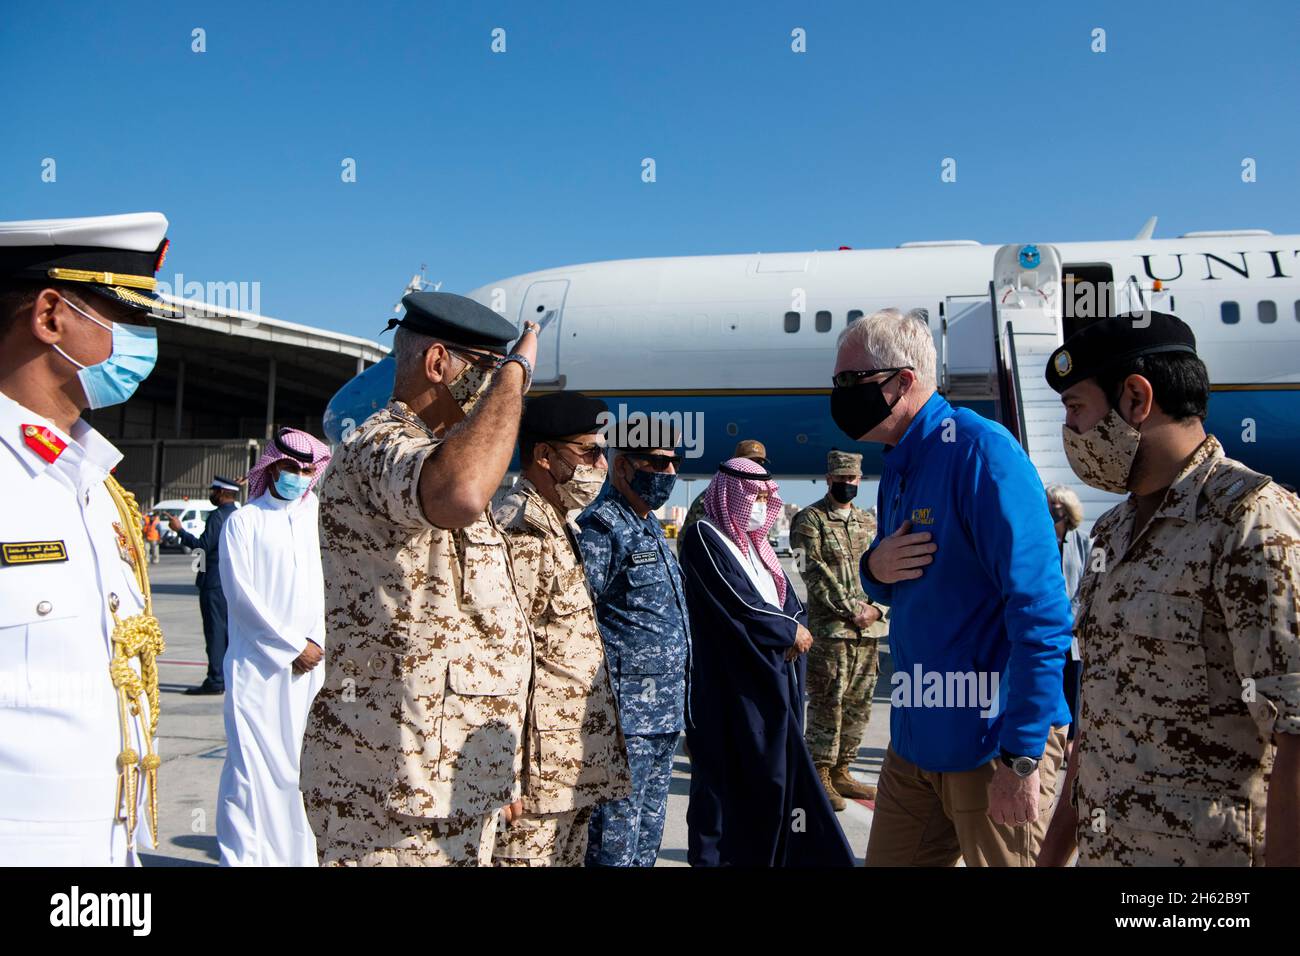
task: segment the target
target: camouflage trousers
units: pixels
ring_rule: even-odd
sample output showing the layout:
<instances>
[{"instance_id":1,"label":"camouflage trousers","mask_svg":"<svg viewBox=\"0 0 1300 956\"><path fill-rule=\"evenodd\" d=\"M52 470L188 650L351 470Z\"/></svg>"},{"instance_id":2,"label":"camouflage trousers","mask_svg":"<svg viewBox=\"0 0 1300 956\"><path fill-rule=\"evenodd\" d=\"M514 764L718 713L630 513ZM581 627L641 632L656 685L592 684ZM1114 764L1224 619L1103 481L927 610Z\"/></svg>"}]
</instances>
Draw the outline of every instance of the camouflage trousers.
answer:
<instances>
[{"instance_id":1,"label":"camouflage trousers","mask_svg":"<svg viewBox=\"0 0 1300 956\"><path fill-rule=\"evenodd\" d=\"M487 866L491 863L501 809L495 809L483 815L464 815L448 818L423 818L390 813L352 816L339 824L336 808L308 805L308 811L318 843L320 866Z\"/></svg>"},{"instance_id":2,"label":"camouflage trousers","mask_svg":"<svg viewBox=\"0 0 1300 956\"><path fill-rule=\"evenodd\" d=\"M805 738L815 765L831 767L849 763L855 758L868 724L878 673L878 637L864 637L844 639L816 637L807 655L807 687L808 703Z\"/></svg>"},{"instance_id":3,"label":"camouflage trousers","mask_svg":"<svg viewBox=\"0 0 1300 956\"><path fill-rule=\"evenodd\" d=\"M679 731L666 734L628 735L626 739L632 790L630 797L600 804L593 811L589 829L589 843L586 856L586 866L653 867L662 841L672 769Z\"/></svg>"},{"instance_id":4,"label":"camouflage trousers","mask_svg":"<svg viewBox=\"0 0 1300 956\"><path fill-rule=\"evenodd\" d=\"M588 829L592 811L591 807L552 813L528 813L507 827L503 816L497 825L498 832L492 861L494 866L539 867L547 866L574 867L583 866L588 843Z\"/></svg>"}]
</instances>

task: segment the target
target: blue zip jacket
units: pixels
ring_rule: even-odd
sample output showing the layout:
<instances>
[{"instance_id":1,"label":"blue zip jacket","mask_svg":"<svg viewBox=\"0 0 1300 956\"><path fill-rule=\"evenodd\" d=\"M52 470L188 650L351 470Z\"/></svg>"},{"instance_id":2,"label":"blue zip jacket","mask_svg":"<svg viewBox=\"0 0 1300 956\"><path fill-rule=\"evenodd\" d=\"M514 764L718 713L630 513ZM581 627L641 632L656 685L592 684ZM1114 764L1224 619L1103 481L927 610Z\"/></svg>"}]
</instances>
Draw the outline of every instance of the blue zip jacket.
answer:
<instances>
[{"instance_id":1,"label":"blue zip jacket","mask_svg":"<svg viewBox=\"0 0 1300 956\"><path fill-rule=\"evenodd\" d=\"M1004 427L968 409L955 409L937 393L926 402L895 447L886 450L878 495L879 531L873 548L910 518L913 532L930 532L938 549L919 579L885 585L871 578L865 554L860 565L864 588L872 600L890 607L889 646L895 663L891 699L891 746L901 757L930 772L953 772L973 769L996 757L1002 748L1015 755L1041 757L1051 728L1070 723L1063 688L1063 669L1072 634L1072 618L1044 487L1028 455Z\"/></svg>"}]
</instances>

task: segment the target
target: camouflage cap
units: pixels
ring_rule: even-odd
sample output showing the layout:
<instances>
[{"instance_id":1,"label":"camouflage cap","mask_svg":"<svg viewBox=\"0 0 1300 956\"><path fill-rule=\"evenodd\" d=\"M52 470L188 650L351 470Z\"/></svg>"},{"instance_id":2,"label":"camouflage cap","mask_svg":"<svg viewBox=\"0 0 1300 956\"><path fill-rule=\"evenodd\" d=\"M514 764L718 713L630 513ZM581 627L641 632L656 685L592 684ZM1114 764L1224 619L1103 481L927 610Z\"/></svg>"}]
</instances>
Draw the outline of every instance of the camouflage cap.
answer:
<instances>
[{"instance_id":1,"label":"camouflage cap","mask_svg":"<svg viewBox=\"0 0 1300 956\"><path fill-rule=\"evenodd\" d=\"M827 464L827 475L847 474L861 475L862 454L847 452L833 449L828 453Z\"/></svg>"},{"instance_id":2,"label":"camouflage cap","mask_svg":"<svg viewBox=\"0 0 1300 956\"><path fill-rule=\"evenodd\" d=\"M736 446L732 458L744 458L752 460L765 460L767 456L765 446L759 441L751 439L740 440Z\"/></svg>"}]
</instances>

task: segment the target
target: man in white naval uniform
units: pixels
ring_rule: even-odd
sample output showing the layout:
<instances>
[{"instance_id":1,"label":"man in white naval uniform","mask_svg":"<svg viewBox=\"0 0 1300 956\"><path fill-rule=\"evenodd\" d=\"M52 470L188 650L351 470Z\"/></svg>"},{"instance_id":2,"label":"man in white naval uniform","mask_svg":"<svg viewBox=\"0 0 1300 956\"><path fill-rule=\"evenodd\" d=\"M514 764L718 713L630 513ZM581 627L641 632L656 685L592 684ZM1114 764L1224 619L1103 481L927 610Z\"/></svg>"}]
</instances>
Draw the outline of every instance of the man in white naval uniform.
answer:
<instances>
[{"instance_id":1,"label":"man in white naval uniform","mask_svg":"<svg viewBox=\"0 0 1300 956\"><path fill-rule=\"evenodd\" d=\"M123 455L79 416L83 410L124 402L154 367L157 337L147 314L168 311L153 294L155 274L165 253L167 220L158 212L117 216L0 223L0 485L6 494L0 500L0 865L135 865L135 846L156 843L157 767L160 759L155 750L158 693L155 658L163 649L161 630L152 616L139 513L133 498L109 475Z\"/></svg>"},{"instance_id":2,"label":"man in white naval uniform","mask_svg":"<svg viewBox=\"0 0 1300 956\"><path fill-rule=\"evenodd\" d=\"M309 709L324 680L323 649L325 642L324 593L318 530L319 500L311 490L331 457L326 445L304 432L282 427L248 475L249 504L228 517L221 543L220 571L228 609L229 646L225 660L226 692L224 706L227 752L219 786L217 829L221 865L317 866L317 851L299 787L300 757Z\"/></svg>"}]
</instances>

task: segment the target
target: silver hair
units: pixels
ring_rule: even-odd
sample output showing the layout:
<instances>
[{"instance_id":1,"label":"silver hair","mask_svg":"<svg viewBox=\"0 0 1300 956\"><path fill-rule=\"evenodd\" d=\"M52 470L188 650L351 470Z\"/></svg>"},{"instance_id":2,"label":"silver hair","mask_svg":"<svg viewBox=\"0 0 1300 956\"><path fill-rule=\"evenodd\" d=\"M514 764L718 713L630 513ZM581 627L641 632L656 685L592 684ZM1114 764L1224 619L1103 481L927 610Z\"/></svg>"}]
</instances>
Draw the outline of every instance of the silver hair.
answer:
<instances>
[{"instance_id":1,"label":"silver hair","mask_svg":"<svg viewBox=\"0 0 1300 956\"><path fill-rule=\"evenodd\" d=\"M393 343L393 353L396 363L396 376L398 380L404 379L413 373L417 373L423 379L423 362L425 353L438 340L434 337L399 326L395 331Z\"/></svg>"},{"instance_id":2,"label":"silver hair","mask_svg":"<svg viewBox=\"0 0 1300 956\"><path fill-rule=\"evenodd\" d=\"M837 344L839 348L850 342L861 347L879 368L911 366L920 384L932 387L936 386L936 352L933 338L928 323L928 313L923 309L914 309L906 313L896 308L886 308L855 321L840 333Z\"/></svg>"},{"instance_id":3,"label":"silver hair","mask_svg":"<svg viewBox=\"0 0 1300 956\"><path fill-rule=\"evenodd\" d=\"M1085 518L1081 500L1073 490L1064 484L1055 483L1046 487L1046 495L1049 503L1058 503L1065 509L1067 530L1072 530L1079 527Z\"/></svg>"}]
</instances>

